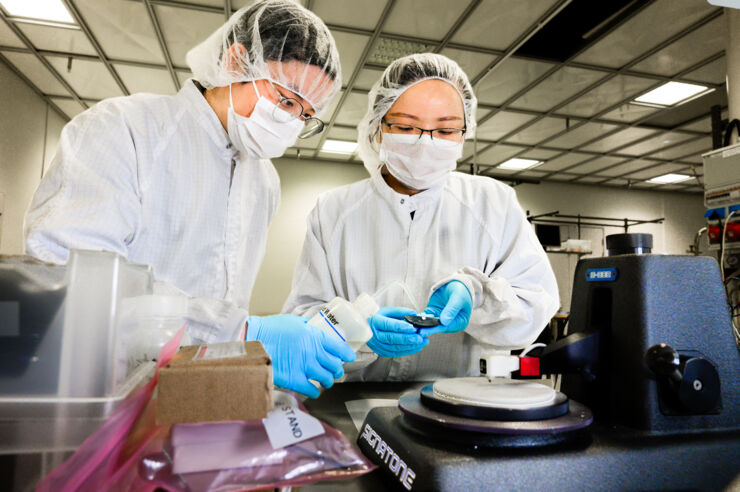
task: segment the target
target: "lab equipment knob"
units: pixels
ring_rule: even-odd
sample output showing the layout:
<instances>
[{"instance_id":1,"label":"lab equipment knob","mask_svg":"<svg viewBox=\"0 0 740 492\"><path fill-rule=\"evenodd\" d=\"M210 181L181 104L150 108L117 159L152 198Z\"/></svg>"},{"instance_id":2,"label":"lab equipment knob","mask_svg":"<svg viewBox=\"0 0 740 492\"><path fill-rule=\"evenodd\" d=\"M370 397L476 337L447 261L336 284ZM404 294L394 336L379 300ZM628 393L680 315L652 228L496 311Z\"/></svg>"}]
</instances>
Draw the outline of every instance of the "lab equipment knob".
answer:
<instances>
[{"instance_id":1,"label":"lab equipment knob","mask_svg":"<svg viewBox=\"0 0 740 492\"><path fill-rule=\"evenodd\" d=\"M683 376L680 370L680 358L676 350L665 344L658 344L649 348L646 354L646 361L649 369L657 376L667 378L674 384L680 384Z\"/></svg>"},{"instance_id":2,"label":"lab equipment knob","mask_svg":"<svg viewBox=\"0 0 740 492\"><path fill-rule=\"evenodd\" d=\"M720 396L720 380L716 367L708 360L699 356L680 356L676 350L665 344L658 344L649 348L645 357L649 369L660 379L667 380L669 390L688 414L695 414L718 413L721 407Z\"/></svg>"}]
</instances>

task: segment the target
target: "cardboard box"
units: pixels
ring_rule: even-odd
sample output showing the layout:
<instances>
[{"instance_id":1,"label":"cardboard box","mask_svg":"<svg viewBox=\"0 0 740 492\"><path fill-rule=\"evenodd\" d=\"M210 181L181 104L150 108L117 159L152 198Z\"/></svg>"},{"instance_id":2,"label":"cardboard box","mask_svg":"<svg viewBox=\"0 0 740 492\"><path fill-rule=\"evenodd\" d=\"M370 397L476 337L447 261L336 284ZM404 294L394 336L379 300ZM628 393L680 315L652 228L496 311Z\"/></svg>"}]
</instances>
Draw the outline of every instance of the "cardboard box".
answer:
<instances>
[{"instance_id":1,"label":"cardboard box","mask_svg":"<svg viewBox=\"0 0 740 492\"><path fill-rule=\"evenodd\" d=\"M198 346L183 346L169 363L160 369L156 403L157 407L157 424L166 424L263 419L273 407L273 381L271 360L260 342L230 342Z\"/></svg>"}]
</instances>

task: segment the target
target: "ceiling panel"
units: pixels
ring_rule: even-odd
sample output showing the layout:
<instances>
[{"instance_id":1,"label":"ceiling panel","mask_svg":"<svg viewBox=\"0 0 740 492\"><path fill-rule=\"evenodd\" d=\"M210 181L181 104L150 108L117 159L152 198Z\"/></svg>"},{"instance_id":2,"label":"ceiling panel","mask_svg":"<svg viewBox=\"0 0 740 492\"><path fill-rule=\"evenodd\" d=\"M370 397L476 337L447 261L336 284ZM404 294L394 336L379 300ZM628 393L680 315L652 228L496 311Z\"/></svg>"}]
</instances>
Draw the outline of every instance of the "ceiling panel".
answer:
<instances>
[{"instance_id":1,"label":"ceiling panel","mask_svg":"<svg viewBox=\"0 0 740 492\"><path fill-rule=\"evenodd\" d=\"M441 51L441 54L448 57L457 62L469 78L473 78L483 71L487 67L497 58L492 55L464 50L447 48Z\"/></svg>"},{"instance_id":2,"label":"ceiling panel","mask_svg":"<svg viewBox=\"0 0 740 492\"><path fill-rule=\"evenodd\" d=\"M183 3L198 5L205 5L215 7L224 7L224 0L181 0L182 4ZM232 8L236 8L236 2L232 1Z\"/></svg>"},{"instance_id":3,"label":"ceiling panel","mask_svg":"<svg viewBox=\"0 0 740 492\"><path fill-rule=\"evenodd\" d=\"M520 157L528 159L533 159L538 160L545 161L557 155L561 154L561 152L552 150L540 149L530 149L520 156Z\"/></svg>"},{"instance_id":4,"label":"ceiling panel","mask_svg":"<svg viewBox=\"0 0 740 492\"><path fill-rule=\"evenodd\" d=\"M579 175L572 174L568 173L558 173L547 177L548 182L549 181L558 181L562 182L566 181L570 181L574 179L579 177Z\"/></svg>"},{"instance_id":5,"label":"ceiling panel","mask_svg":"<svg viewBox=\"0 0 740 492\"><path fill-rule=\"evenodd\" d=\"M629 123L639 120L659 111L659 109L635 104L624 104L600 117L604 119L617 120Z\"/></svg>"},{"instance_id":6,"label":"ceiling panel","mask_svg":"<svg viewBox=\"0 0 740 492\"><path fill-rule=\"evenodd\" d=\"M516 58L509 58L479 82L477 94L480 103L499 105L538 78L553 66L553 64L531 60L527 60ZM472 79L478 74L471 74Z\"/></svg>"},{"instance_id":7,"label":"ceiling panel","mask_svg":"<svg viewBox=\"0 0 740 492\"><path fill-rule=\"evenodd\" d=\"M528 178L539 178L544 176L548 173L542 171L532 170L524 170L518 174L518 176Z\"/></svg>"},{"instance_id":8,"label":"ceiling panel","mask_svg":"<svg viewBox=\"0 0 740 492\"><path fill-rule=\"evenodd\" d=\"M524 34L534 22L556 3L556 0L484 0L462 26L453 38L453 42L496 49L503 51L513 44L516 39ZM466 1L455 2L465 5Z\"/></svg>"},{"instance_id":9,"label":"ceiling panel","mask_svg":"<svg viewBox=\"0 0 740 492\"><path fill-rule=\"evenodd\" d=\"M507 141L523 144L534 145L566 129L566 120L558 118L545 117L536 122L514 135L508 138Z\"/></svg>"},{"instance_id":10,"label":"ceiling panel","mask_svg":"<svg viewBox=\"0 0 740 492\"><path fill-rule=\"evenodd\" d=\"M584 184L595 183L603 181L603 178L599 177L587 176L581 176L576 179L573 181L580 184Z\"/></svg>"},{"instance_id":11,"label":"ceiling panel","mask_svg":"<svg viewBox=\"0 0 740 492\"><path fill-rule=\"evenodd\" d=\"M644 155L655 151L661 148L684 141L693 137L684 133L670 132L666 132L652 138L620 150L620 154L635 155Z\"/></svg>"},{"instance_id":12,"label":"ceiling panel","mask_svg":"<svg viewBox=\"0 0 740 492\"><path fill-rule=\"evenodd\" d=\"M146 68L127 65L114 65L115 69L121 78L131 94L138 93L150 93L170 95L175 93L176 89L169 71L165 70Z\"/></svg>"},{"instance_id":13,"label":"ceiling panel","mask_svg":"<svg viewBox=\"0 0 740 492\"><path fill-rule=\"evenodd\" d=\"M77 30L28 24L17 24L17 26L29 39L35 48L42 50L51 50L79 54L96 55L95 50L85 34L81 30Z\"/></svg>"},{"instance_id":14,"label":"ceiling panel","mask_svg":"<svg viewBox=\"0 0 740 492\"><path fill-rule=\"evenodd\" d=\"M497 140L514 129L533 119L533 115L524 114L504 111L500 111L481 125L476 130L478 138L493 140Z\"/></svg>"},{"instance_id":15,"label":"ceiling panel","mask_svg":"<svg viewBox=\"0 0 740 492\"><path fill-rule=\"evenodd\" d=\"M618 147L625 145L633 141L656 133L656 130L632 127L634 128L627 128L595 142L584 147L584 150L599 152L606 152Z\"/></svg>"},{"instance_id":16,"label":"ceiling panel","mask_svg":"<svg viewBox=\"0 0 740 492\"><path fill-rule=\"evenodd\" d=\"M35 55L30 54L6 52L3 55L35 85L45 94L68 95L68 93L64 87L41 62L37 59Z\"/></svg>"},{"instance_id":17,"label":"ceiling panel","mask_svg":"<svg viewBox=\"0 0 740 492\"><path fill-rule=\"evenodd\" d=\"M84 111L86 109L74 100L70 99L50 98L70 119L74 118L78 114Z\"/></svg>"},{"instance_id":18,"label":"ceiling panel","mask_svg":"<svg viewBox=\"0 0 740 492\"><path fill-rule=\"evenodd\" d=\"M17 47L21 47L26 48L25 44L19 39L5 23L0 21L0 45L6 46Z\"/></svg>"},{"instance_id":19,"label":"ceiling panel","mask_svg":"<svg viewBox=\"0 0 740 492\"><path fill-rule=\"evenodd\" d=\"M630 188L637 189L643 189L641 190L657 188L659 185L652 183L647 182L643 182L637 181L639 182L633 182L630 184Z\"/></svg>"},{"instance_id":20,"label":"ceiling panel","mask_svg":"<svg viewBox=\"0 0 740 492\"><path fill-rule=\"evenodd\" d=\"M475 144L473 140L466 140L463 145L463 153L462 158L459 160L462 161L473 155L475 147ZM478 148L479 151L488 144L483 145L479 143Z\"/></svg>"},{"instance_id":21,"label":"ceiling panel","mask_svg":"<svg viewBox=\"0 0 740 492\"><path fill-rule=\"evenodd\" d=\"M328 152L318 152L317 158L321 159L340 160L350 161L354 155L350 154L347 154Z\"/></svg>"},{"instance_id":22,"label":"ceiling panel","mask_svg":"<svg viewBox=\"0 0 740 492\"><path fill-rule=\"evenodd\" d=\"M328 138L331 139L350 141L357 142L357 132L356 128L347 128L339 127L334 126L328 134Z\"/></svg>"},{"instance_id":23,"label":"ceiling panel","mask_svg":"<svg viewBox=\"0 0 740 492\"><path fill-rule=\"evenodd\" d=\"M539 170L546 171L556 171L570 167L593 157L592 155L574 152L570 152L562 156L548 161L538 167Z\"/></svg>"},{"instance_id":24,"label":"ceiling panel","mask_svg":"<svg viewBox=\"0 0 740 492\"><path fill-rule=\"evenodd\" d=\"M711 117L707 116L700 119L692 123L681 126L682 129L711 133Z\"/></svg>"},{"instance_id":25,"label":"ceiling panel","mask_svg":"<svg viewBox=\"0 0 740 492\"><path fill-rule=\"evenodd\" d=\"M600 171L599 174L605 176L618 176L633 172L655 165L655 161L650 161L637 159L635 160L631 160L623 164L618 165L614 167Z\"/></svg>"},{"instance_id":26,"label":"ceiling panel","mask_svg":"<svg viewBox=\"0 0 740 492\"><path fill-rule=\"evenodd\" d=\"M156 5L155 9L172 62L176 66L186 66L186 55L188 51L207 38L224 23L224 16L219 14L166 6Z\"/></svg>"},{"instance_id":27,"label":"ceiling panel","mask_svg":"<svg viewBox=\"0 0 740 492\"><path fill-rule=\"evenodd\" d=\"M322 134L319 134L314 136L307 139L297 139L293 147L304 149L317 150L319 144L321 140Z\"/></svg>"},{"instance_id":28,"label":"ceiling panel","mask_svg":"<svg viewBox=\"0 0 740 492\"><path fill-rule=\"evenodd\" d=\"M722 15L699 28L632 67L633 70L669 76L676 74L687 68L716 53L722 51L725 47L727 37L726 20Z\"/></svg>"},{"instance_id":29,"label":"ceiling panel","mask_svg":"<svg viewBox=\"0 0 740 492\"><path fill-rule=\"evenodd\" d=\"M712 150L712 137L706 137L698 139L698 140L674 147L668 150L663 151L650 155L653 157L664 159L684 159L688 156L696 161L701 162L701 154Z\"/></svg>"},{"instance_id":30,"label":"ceiling panel","mask_svg":"<svg viewBox=\"0 0 740 492\"><path fill-rule=\"evenodd\" d=\"M310 9L328 24L334 24L371 30L376 26L385 5L385 3L380 1L367 1L359 2L355 0L314 0Z\"/></svg>"},{"instance_id":31,"label":"ceiling panel","mask_svg":"<svg viewBox=\"0 0 740 492\"><path fill-rule=\"evenodd\" d=\"M726 57L724 56L714 61L705 65L685 75L685 79L714 84L721 84L725 83L726 75Z\"/></svg>"},{"instance_id":32,"label":"ceiling panel","mask_svg":"<svg viewBox=\"0 0 740 492\"><path fill-rule=\"evenodd\" d=\"M164 59L158 43L156 35L148 16L146 8L143 2L112 0L76 0L75 3L106 55L111 58L164 64ZM191 31L191 25L186 28Z\"/></svg>"},{"instance_id":33,"label":"ceiling panel","mask_svg":"<svg viewBox=\"0 0 740 492\"><path fill-rule=\"evenodd\" d=\"M635 172L628 175L626 177L630 178L647 180L655 177L669 173L675 173L681 170L686 168L682 165L670 164L659 164L659 165L640 171Z\"/></svg>"},{"instance_id":34,"label":"ceiling panel","mask_svg":"<svg viewBox=\"0 0 740 492\"><path fill-rule=\"evenodd\" d=\"M601 79L605 77L605 73L566 66L556 71L512 103L512 107L542 111L546 111Z\"/></svg>"},{"instance_id":35,"label":"ceiling panel","mask_svg":"<svg viewBox=\"0 0 740 492\"><path fill-rule=\"evenodd\" d=\"M590 117L616 104L633 97L648 87L655 84L655 80L637 77L617 75L570 103L559 109L557 113L580 116Z\"/></svg>"},{"instance_id":36,"label":"ceiling panel","mask_svg":"<svg viewBox=\"0 0 740 492\"><path fill-rule=\"evenodd\" d=\"M623 158L612 157L608 156L601 156L603 157L598 157L592 160L569 169L567 170L570 172L580 174L587 174L598 173L599 170L612 166L623 160Z\"/></svg>"},{"instance_id":37,"label":"ceiling panel","mask_svg":"<svg viewBox=\"0 0 740 492\"><path fill-rule=\"evenodd\" d=\"M466 8L467 2L463 1L451 2L447 0L405 0L396 3L390 15L382 29L384 32L437 40L441 40ZM439 14L444 11L444 15Z\"/></svg>"},{"instance_id":38,"label":"ceiling panel","mask_svg":"<svg viewBox=\"0 0 740 492\"><path fill-rule=\"evenodd\" d=\"M181 87L184 86L188 79L193 78L193 76L191 72L187 71L176 71L176 75L180 84Z\"/></svg>"},{"instance_id":39,"label":"ceiling panel","mask_svg":"<svg viewBox=\"0 0 740 492\"><path fill-rule=\"evenodd\" d=\"M629 180L621 178L617 178L615 179L611 179L603 183L604 185L613 186L625 186L629 184Z\"/></svg>"},{"instance_id":40,"label":"ceiling panel","mask_svg":"<svg viewBox=\"0 0 740 492\"><path fill-rule=\"evenodd\" d=\"M478 163L481 164L493 165L498 164L506 160L512 156L521 152L524 150L520 147L511 146L502 144L498 144L487 150L479 154L478 159Z\"/></svg>"},{"instance_id":41,"label":"ceiling panel","mask_svg":"<svg viewBox=\"0 0 740 492\"><path fill-rule=\"evenodd\" d=\"M573 148L618 128L616 125L600 123L587 123L571 131L548 142L548 146L569 149Z\"/></svg>"},{"instance_id":42,"label":"ceiling panel","mask_svg":"<svg viewBox=\"0 0 740 492\"><path fill-rule=\"evenodd\" d=\"M493 168L490 170L490 174L495 175L501 176L504 175L510 175L517 174L521 171L511 169Z\"/></svg>"},{"instance_id":43,"label":"ceiling panel","mask_svg":"<svg viewBox=\"0 0 740 492\"><path fill-rule=\"evenodd\" d=\"M357 125L362 117L365 115L368 105L368 99L366 95L362 94L353 93L348 96L341 108L335 122L346 125Z\"/></svg>"},{"instance_id":44,"label":"ceiling panel","mask_svg":"<svg viewBox=\"0 0 740 492\"><path fill-rule=\"evenodd\" d=\"M620 26L577 57L575 61L617 68L625 65L632 60L710 13L717 8L703 1L691 0L658 0Z\"/></svg>"},{"instance_id":45,"label":"ceiling panel","mask_svg":"<svg viewBox=\"0 0 740 492\"><path fill-rule=\"evenodd\" d=\"M124 95L106 67L102 62L74 59L68 66L68 60L63 58L47 57L47 61L52 65L77 93L81 98L100 99Z\"/></svg>"},{"instance_id":46,"label":"ceiling panel","mask_svg":"<svg viewBox=\"0 0 740 492\"><path fill-rule=\"evenodd\" d=\"M356 78L354 87L359 89L370 90L375 83L379 80L384 71L366 68L363 68L358 75L358 77ZM345 74L345 78L347 77Z\"/></svg>"},{"instance_id":47,"label":"ceiling panel","mask_svg":"<svg viewBox=\"0 0 740 492\"><path fill-rule=\"evenodd\" d=\"M343 85L346 86L355 68L358 63L368 41L369 37L362 35L339 32L332 32L339 53L342 72Z\"/></svg>"}]
</instances>

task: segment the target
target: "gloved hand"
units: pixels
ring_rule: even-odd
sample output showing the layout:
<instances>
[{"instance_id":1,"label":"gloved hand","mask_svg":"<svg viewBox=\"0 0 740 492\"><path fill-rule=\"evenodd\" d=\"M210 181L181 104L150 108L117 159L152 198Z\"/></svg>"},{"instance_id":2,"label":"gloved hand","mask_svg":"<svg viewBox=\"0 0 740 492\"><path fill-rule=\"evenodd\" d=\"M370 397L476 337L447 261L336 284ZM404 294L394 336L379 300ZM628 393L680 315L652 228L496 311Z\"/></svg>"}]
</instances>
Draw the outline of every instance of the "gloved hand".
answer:
<instances>
[{"instance_id":1,"label":"gloved hand","mask_svg":"<svg viewBox=\"0 0 740 492\"><path fill-rule=\"evenodd\" d=\"M405 308L391 307L383 307L374 314L368 321L374 335L366 344L381 357L395 357L411 355L419 352L430 343L428 339L418 334L416 327L403 320L404 316L417 314L414 310Z\"/></svg>"},{"instance_id":2,"label":"gloved hand","mask_svg":"<svg viewBox=\"0 0 740 492\"><path fill-rule=\"evenodd\" d=\"M425 312L438 317L441 324L432 328L425 328L420 330L421 335L428 336L437 333L454 333L464 330L467 326L471 316L473 300L471 294L465 285L461 281L453 280L443 285L436 289L430 298L427 306Z\"/></svg>"},{"instance_id":3,"label":"gloved hand","mask_svg":"<svg viewBox=\"0 0 740 492\"><path fill-rule=\"evenodd\" d=\"M298 392L312 398L319 397L319 390L308 379L317 381L325 388L331 387L335 379L342 377L345 374L341 363L354 361L356 357L354 351L337 337L328 335L319 329L306 323L307 318L286 314L263 317L252 316L248 318L246 341L260 341L271 358L273 367L273 379L276 386Z\"/></svg>"}]
</instances>

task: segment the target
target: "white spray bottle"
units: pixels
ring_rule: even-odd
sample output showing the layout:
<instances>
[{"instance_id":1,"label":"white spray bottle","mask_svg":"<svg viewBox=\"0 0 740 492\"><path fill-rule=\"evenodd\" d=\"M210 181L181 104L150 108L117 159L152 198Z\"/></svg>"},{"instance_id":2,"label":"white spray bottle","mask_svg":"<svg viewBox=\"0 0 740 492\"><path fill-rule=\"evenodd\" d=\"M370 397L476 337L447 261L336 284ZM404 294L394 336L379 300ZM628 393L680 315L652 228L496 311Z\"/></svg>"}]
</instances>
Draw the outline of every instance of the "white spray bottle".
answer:
<instances>
[{"instance_id":1,"label":"white spray bottle","mask_svg":"<svg viewBox=\"0 0 740 492\"><path fill-rule=\"evenodd\" d=\"M398 285L402 288L418 311L415 300L403 282L397 281L381 289L373 297L363 292L352 303L340 297L335 297L310 319L308 323L333 336L337 336L346 343L356 352L368 341L372 338L373 333L367 320L381 308L375 299L392 286Z\"/></svg>"}]
</instances>

